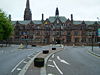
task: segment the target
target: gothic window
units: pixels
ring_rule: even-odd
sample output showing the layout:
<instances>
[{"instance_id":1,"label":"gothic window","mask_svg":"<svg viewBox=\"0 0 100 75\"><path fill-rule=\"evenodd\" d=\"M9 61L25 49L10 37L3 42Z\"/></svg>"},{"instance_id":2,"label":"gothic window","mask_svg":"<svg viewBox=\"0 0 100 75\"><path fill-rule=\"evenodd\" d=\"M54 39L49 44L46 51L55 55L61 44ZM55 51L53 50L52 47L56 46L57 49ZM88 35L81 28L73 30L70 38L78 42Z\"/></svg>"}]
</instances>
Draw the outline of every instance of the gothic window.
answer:
<instances>
[{"instance_id":1,"label":"gothic window","mask_svg":"<svg viewBox=\"0 0 100 75\"><path fill-rule=\"evenodd\" d=\"M69 42L71 42L71 37L66 37L66 41Z\"/></svg>"},{"instance_id":2,"label":"gothic window","mask_svg":"<svg viewBox=\"0 0 100 75\"><path fill-rule=\"evenodd\" d=\"M57 23L59 23L59 20L57 20Z\"/></svg>"},{"instance_id":3,"label":"gothic window","mask_svg":"<svg viewBox=\"0 0 100 75\"><path fill-rule=\"evenodd\" d=\"M79 42L79 38L75 38L75 43L78 43Z\"/></svg>"},{"instance_id":4,"label":"gothic window","mask_svg":"<svg viewBox=\"0 0 100 75\"><path fill-rule=\"evenodd\" d=\"M70 36L72 34L69 32L67 32L67 36Z\"/></svg>"},{"instance_id":5,"label":"gothic window","mask_svg":"<svg viewBox=\"0 0 100 75\"><path fill-rule=\"evenodd\" d=\"M76 30L74 33L75 36L78 36L79 34L78 30L77 32Z\"/></svg>"},{"instance_id":6,"label":"gothic window","mask_svg":"<svg viewBox=\"0 0 100 75\"><path fill-rule=\"evenodd\" d=\"M23 30L25 28L22 26L20 26L20 29Z\"/></svg>"}]
</instances>

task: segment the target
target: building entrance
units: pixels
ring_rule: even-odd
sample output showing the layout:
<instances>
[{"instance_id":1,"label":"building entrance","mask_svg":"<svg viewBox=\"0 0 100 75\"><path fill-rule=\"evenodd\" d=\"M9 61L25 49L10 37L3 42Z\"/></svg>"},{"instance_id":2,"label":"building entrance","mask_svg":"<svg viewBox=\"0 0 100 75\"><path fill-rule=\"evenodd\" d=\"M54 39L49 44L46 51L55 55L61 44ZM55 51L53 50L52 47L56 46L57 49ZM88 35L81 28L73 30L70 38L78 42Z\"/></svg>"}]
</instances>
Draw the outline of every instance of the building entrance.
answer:
<instances>
[{"instance_id":1,"label":"building entrance","mask_svg":"<svg viewBox=\"0 0 100 75\"><path fill-rule=\"evenodd\" d=\"M61 40L57 39L56 42L56 44L61 44Z\"/></svg>"}]
</instances>

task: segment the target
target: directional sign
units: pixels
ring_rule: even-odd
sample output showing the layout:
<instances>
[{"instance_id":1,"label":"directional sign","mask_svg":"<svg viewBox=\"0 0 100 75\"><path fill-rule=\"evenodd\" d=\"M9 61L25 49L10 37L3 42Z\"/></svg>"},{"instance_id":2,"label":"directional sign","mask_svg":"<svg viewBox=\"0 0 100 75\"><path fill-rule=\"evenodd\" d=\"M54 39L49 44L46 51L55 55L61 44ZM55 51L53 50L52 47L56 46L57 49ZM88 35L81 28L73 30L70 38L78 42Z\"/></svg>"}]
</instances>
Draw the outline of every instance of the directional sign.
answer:
<instances>
[{"instance_id":1,"label":"directional sign","mask_svg":"<svg viewBox=\"0 0 100 75\"><path fill-rule=\"evenodd\" d=\"M98 30L98 37L100 37L100 27Z\"/></svg>"}]
</instances>

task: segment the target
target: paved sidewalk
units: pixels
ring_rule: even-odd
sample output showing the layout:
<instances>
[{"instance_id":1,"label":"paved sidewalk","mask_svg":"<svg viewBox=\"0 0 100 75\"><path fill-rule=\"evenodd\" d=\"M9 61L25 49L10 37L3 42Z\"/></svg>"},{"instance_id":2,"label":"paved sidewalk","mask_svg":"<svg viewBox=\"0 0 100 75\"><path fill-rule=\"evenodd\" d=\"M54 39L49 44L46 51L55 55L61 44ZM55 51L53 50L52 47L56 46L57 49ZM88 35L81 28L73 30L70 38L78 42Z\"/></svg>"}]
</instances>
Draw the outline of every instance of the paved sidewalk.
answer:
<instances>
[{"instance_id":1,"label":"paved sidewalk","mask_svg":"<svg viewBox=\"0 0 100 75\"><path fill-rule=\"evenodd\" d=\"M100 54L100 48L98 47L94 47L93 52L97 54Z\"/></svg>"},{"instance_id":2,"label":"paved sidewalk","mask_svg":"<svg viewBox=\"0 0 100 75\"><path fill-rule=\"evenodd\" d=\"M100 48L98 47L93 47L93 51L91 50L89 50L89 54L90 53L98 57L100 57Z\"/></svg>"},{"instance_id":3,"label":"paved sidewalk","mask_svg":"<svg viewBox=\"0 0 100 75\"><path fill-rule=\"evenodd\" d=\"M43 70L45 69L45 67L45 66L43 67L41 68L34 67L34 62L32 62L25 74L26 75L43 75L41 74L41 70ZM47 58L46 60L47 56L59 51L64 50L61 48L57 48L57 50L51 50L50 48L49 53L50 54L43 54L41 53L36 57L40 57L45 58L45 61L47 61ZM43 74L45 75L47 73ZM45 71L42 71L42 73L43 72ZM46 63L44 64L46 65ZM43 68L44 68L44 69L41 69Z\"/></svg>"}]
</instances>

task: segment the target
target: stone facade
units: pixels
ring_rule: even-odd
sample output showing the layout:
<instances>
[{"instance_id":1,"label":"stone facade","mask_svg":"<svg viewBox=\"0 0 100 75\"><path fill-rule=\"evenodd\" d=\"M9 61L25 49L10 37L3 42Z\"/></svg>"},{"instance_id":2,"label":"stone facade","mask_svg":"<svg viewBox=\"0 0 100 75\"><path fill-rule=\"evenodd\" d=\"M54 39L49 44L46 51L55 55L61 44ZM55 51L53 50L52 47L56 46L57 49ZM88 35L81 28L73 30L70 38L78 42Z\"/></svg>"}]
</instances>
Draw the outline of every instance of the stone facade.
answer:
<instances>
[{"instance_id":1,"label":"stone facade","mask_svg":"<svg viewBox=\"0 0 100 75\"><path fill-rule=\"evenodd\" d=\"M59 16L59 11L57 7L56 9L55 16L51 16L45 20L43 18L44 18L42 13L42 18L41 20L31 20L31 17L26 19L25 17L24 17L24 21L12 21L12 23L13 23L15 27L14 36L13 42L20 43L25 43L25 41L30 44L36 43L39 44L49 44L53 43L53 44L57 43L68 44L80 44L78 45L87 44L91 44L93 39L94 44L95 43L99 42L98 41L97 32L98 28L100 28L100 24L98 22L94 21L77 21L73 20L73 14L71 14L71 19L67 19L67 18L63 16ZM29 6L29 4L27 4L28 6L25 6L29 8L27 9L30 9ZM23 15L25 16L27 12ZM29 16L27 15L26 15L27 18ZM27 2L29 3L29 0ZM92 36L93 34L94 36L94 37ZM32 15L31 13L30 16Z\"/></svg>"}]
</instances>

